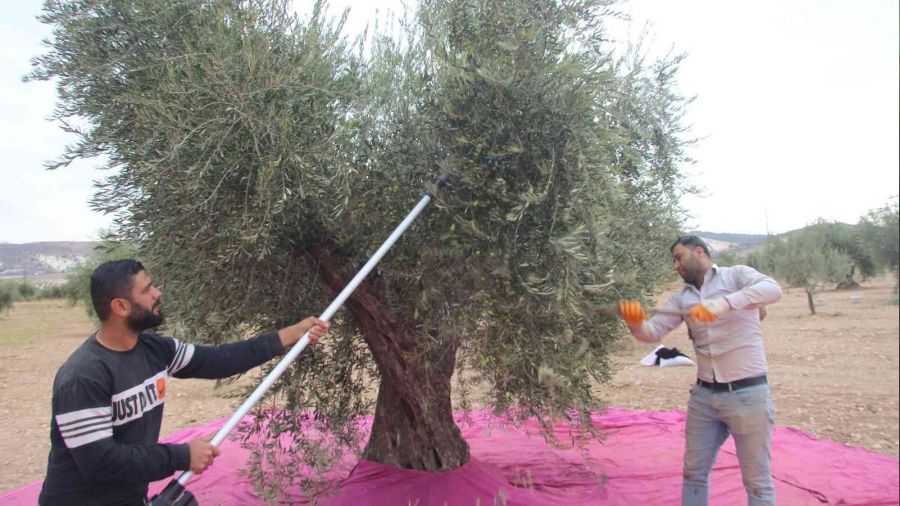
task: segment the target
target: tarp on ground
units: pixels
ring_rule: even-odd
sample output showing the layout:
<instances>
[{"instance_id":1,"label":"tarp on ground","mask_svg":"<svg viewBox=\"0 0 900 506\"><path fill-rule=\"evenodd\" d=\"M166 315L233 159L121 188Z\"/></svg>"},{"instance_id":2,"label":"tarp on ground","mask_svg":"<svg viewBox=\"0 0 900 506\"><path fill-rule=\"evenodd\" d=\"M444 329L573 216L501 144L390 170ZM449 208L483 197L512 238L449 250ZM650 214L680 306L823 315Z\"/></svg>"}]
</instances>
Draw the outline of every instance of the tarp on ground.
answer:
<instances>
[{"instance_id":1,"label":"tarp on ground","mask_svg":"<svg viewBox=\"0 0 900 506\"><path fill-rule=\"evenodd\" d=\"M591 441L581 450L551 448L540 435L536 422L517 427L498 425L497 420L482 410L457 419L464 436L470 445L473 460L458 470L438 473L404 470L367 461L344 460L323 477L335 483L333 494L318 499L325 506L365 506L400 505L437 506L506 504L510 506L615 505L668 506L679 503L685 415L682 411L645 412L611 408L593 415L594 425L605 433L604 441ZM896 458L814 437L797 429L776 427L773 440L773 473L780 505L900 505L900 467ZM187 485L202 505L226 506L262 504L242 471L250 455L237 441L226 441L213 467ZM721 450L711 477L711 505L747 504L733 442L730 438ZM0 506L34 505L40 488L40 481L0 495ZM166 442L184 442L215 431L224 424L224 419L166 437ZM308 502L297 489L284 491L283 503L304 504ZM168 480L151 484L151 494L158 492ZM571 435L561 426L558 431L560 442Z\"/></svg>"}]
</instances>

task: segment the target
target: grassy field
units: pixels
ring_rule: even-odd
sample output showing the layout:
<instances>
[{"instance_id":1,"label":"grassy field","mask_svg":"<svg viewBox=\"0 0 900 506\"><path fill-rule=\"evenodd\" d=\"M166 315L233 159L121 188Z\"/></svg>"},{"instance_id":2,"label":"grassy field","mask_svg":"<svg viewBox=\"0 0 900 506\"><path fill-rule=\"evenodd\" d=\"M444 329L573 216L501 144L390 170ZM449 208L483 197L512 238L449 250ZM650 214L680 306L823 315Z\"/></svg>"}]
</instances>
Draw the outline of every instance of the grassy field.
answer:
<instances>
[{"instance_id":1,"label":"grassy field","mask_svg":"<svg viewBox=\"0 0 900 506\"><path fill-rule=\"evenodd\" d=\"M61 300L47 300L43 301L23 302L16 303L10 312L0 312L0 346L21 346L33 343L41 337L58 333L61 329L70 327L72 331L84 330L88 331L92 328L92 324L88 319L81 307L73 307L68 302Z\"/></svg>"}]
</instances>

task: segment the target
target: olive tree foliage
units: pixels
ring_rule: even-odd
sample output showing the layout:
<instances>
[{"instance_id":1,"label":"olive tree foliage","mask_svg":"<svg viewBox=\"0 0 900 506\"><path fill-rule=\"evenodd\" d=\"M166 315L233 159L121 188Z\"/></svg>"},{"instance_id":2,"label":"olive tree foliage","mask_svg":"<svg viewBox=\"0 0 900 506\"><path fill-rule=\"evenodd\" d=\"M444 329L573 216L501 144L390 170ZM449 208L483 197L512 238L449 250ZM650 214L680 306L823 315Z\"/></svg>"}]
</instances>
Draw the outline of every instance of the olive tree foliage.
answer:
<instances>
[{"instance_id":1,"label":"olive tree foliage","mask_svg":"<svg viewBox=\"0 0 900 506\"><path fill-rule=\"evenodd\" d=\"M284 1L73 0L47 3L43 20L55 28L48 53L35 59L34 79L56 79L61 100L54 116L80 137L52 167L103 153L112 172L94 199L96 209L116 213L119 236L131 240L163 289L166 313L186 339L216 343L240 338L249 331L287 324L322 309L427 190L437 198L336 316L328 339L304 353L277 385L273 400L286 408L255 428L293 436L292 453L270 448L256 461L257 479L270 467L298 470L301 462L322 467L363 438L354 417L372 412L371 387L380 389L366 457L407 467L448 470L468 460L466 445L444 443L457 438L449 403L450 375L487 385L487 397L475 399L513 417L563 418L587 427L589 411L599 405L593 382L608 379L607 351L623 328L601 307L620 298L647 295L668 272L667 249L680 224L679 196L692 189L683 182L685 100L674 88L679 57L648 64L636 53L615 57L602 29L607 6L597 1L422 1L416 14L401 21L401 38L374 34L366 47L340 35L341 21L326 17L319 4L307 19L295 18ZM401 449L379 436L385 423L409 438ZM444 170L454 177L450 187L437 193L431 183ZM296 472L284 472L279 479L293 481Z\"/></svg>"},{"instance_id":2,"label":"olive tree foliage","mask_svg":"<svg viewBox=\"0 0 900 506\"><path fill-rule=\"evenodd\" d=\"M770 273L790 287L802 288L807 293L808 307L811 315L816 315L815 294L827 284L844 282L853 262L852 257L830 242L821 228L809 227L783 237L770 237L761 251L748 255L748 264L764 272Z\"/></svg>"},{"instance_id":3,"label":"olive tree foliage","mask_svg":"<svg viewBox=\"0 0 900 506\"><path fill-rule=\"evenodd\" d=\"M37 290L34 285L33 285L26 280L24 280L17 285L17 289L18 297L22 300L31 300L37 294Z\"/></svg>"},{"instance_id":4,"label":"olive tree foliage","mask_svg":"<svg viewBox=\"0 0 900 506\"><path fill-rule=\"evenodd\" d=\"M8 282L0 282L0 314L4 313L8 316L16 301L15 288L13 284Z\"/></svg>"},{"instance_id":5,"label":"olive tree foliage","mask_svg":"<svg viewBox=\"0 0 900 506\"><path fill-rule=\"evenodd\" d=\"M900 247L900 208L897 197L893 197L886 205L872 210L860 220L858 227L861 241L871 254L878 266L893 273L898 282L897 286L900 286Z\"/></svg>"},{"instance_id":6,"label":"olive tree foliage","mask_svg":"<svg viewBox=\"0 0 900 506\"><path fill-rule=\"evenodd\" d=\"M820 244L826 245L843 253L850 259L844 279L837 281L839 288L846 289L858 287L857 276L863 281L877 274L879 270L877 261L861 232L861 228L850 224L830 222L821 220L808 227L808 233L816 235Z\"/></svg>"},{"instance_id":7,"label":"olive tree foliage","mask_svg":"<svg viewBox=\"0 0 900 506\"><path fill-rule=\"evenodd\" d=\"M619 332L614 322L595 313L596 306L653 286L669 266L662 258L677 227L677 201L682 189L678 162L682 161L681 98L673 93L672 79L677 60L646 68L636 54L615 60L602 30L602 6L595 2L553 2L423 1L403 69L403 80L390 94L404 99L389 132L407 129L402 136L390 134L391 153L373 152L373 164L388 170L400 163L426 168L425 178L435 175L434 165L455 175L456 183L443 197L427 226L439 240L423 235L404 242L402 257L415 257L423 269L414 273L423 308L456 307L440 318L467 336L460 359L490 385L495 407L529 406L529 413L593 406L588 378L603 379L607 340Z\"/></svg>"}]
</instances>

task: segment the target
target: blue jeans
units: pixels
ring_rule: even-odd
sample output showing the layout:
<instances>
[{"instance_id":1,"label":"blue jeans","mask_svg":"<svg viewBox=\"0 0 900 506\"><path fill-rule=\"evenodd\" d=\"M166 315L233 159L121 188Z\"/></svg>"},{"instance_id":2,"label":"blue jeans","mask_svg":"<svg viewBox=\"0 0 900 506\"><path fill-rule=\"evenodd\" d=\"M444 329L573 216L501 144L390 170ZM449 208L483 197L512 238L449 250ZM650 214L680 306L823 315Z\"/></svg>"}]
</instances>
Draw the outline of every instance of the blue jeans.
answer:
<instances>
[{"instance_id":1,"label":"blue jeans","mask_svg":"<svg viewBox=\"0 0 900 506\"><path fill-rule=\"evenodd\" d=\"M720 447L731 433L734 438L737 454L750 506L775 506L775 492L772 480L770 464L771 437L774 424L774 409L768 384L761 384L732 391L715 391L697 384L691 390L686 427L686 448L684 456L682 506L704 506L708 505L709 485L709 476Z\"/></svg>"}]
</instances>

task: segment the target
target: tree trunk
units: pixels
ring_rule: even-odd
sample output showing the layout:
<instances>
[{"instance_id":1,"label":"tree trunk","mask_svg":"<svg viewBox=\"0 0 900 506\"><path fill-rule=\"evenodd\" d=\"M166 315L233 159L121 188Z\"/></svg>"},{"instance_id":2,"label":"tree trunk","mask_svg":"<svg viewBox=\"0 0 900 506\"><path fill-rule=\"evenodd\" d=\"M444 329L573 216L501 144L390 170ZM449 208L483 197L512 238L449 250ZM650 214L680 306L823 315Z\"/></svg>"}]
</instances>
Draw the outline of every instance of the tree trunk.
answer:
<instances>
[{"instance_id":1,"label":"tree trunk","mask_svg":"<svg viewBox=\"0 0 900 506\"><path fill-rule=\"evenodd\" d=\"M814 302L813 291L807 290L806 292L807 294L809 310L811 315L815 315L816 311Z\"/></svg>"},{"instance_id":2,"label":"tree trunk","mask_svg":"<svg viewBox=\"0 0 900 506\"><path fill-rule=\"evenodd\" d=\"M395 390L391 382L383 380L380 386L371 435L363 454L366 459L405 468L431 471L456 469L467 462L469 458L468 447L453 419L449 395L432 399L420 399L417 406L411 406L402 393ZM446 383L449 388L449 377Z\"/></svg>"},{"instance_id":3,"label":"tree trunk","mask_svg":"<svg viewBox=\"0 0 900 506\"><path fill-rule=\"evenodd\" d=\"M345 305L364 336L381 374L381 380L371 434L363 455L366 459L403 468L432 471L457 469L469 460L469 449L453 419L450 393L458 343L452 337L442 336L434 330L425 336L414 323L400 320L380 301L378 284L366 279L354 292ZM312 249L313 258L319 265L325 284L337 293L346 285L352 275L344 275L326 246L317 246Z\"/></svg>"},{"instance_id":4,"label":"tree trunk","mask_svg":"<svg viewBox=\"0 0 900 506\"><path fill-rule=\"evenodd\" d=\"M850 271L845 280L837 284L836 290L854 290L859 288L861 286L854 279L856 266L857 265L853 264Z\"/></svg>"}]
</instances>

